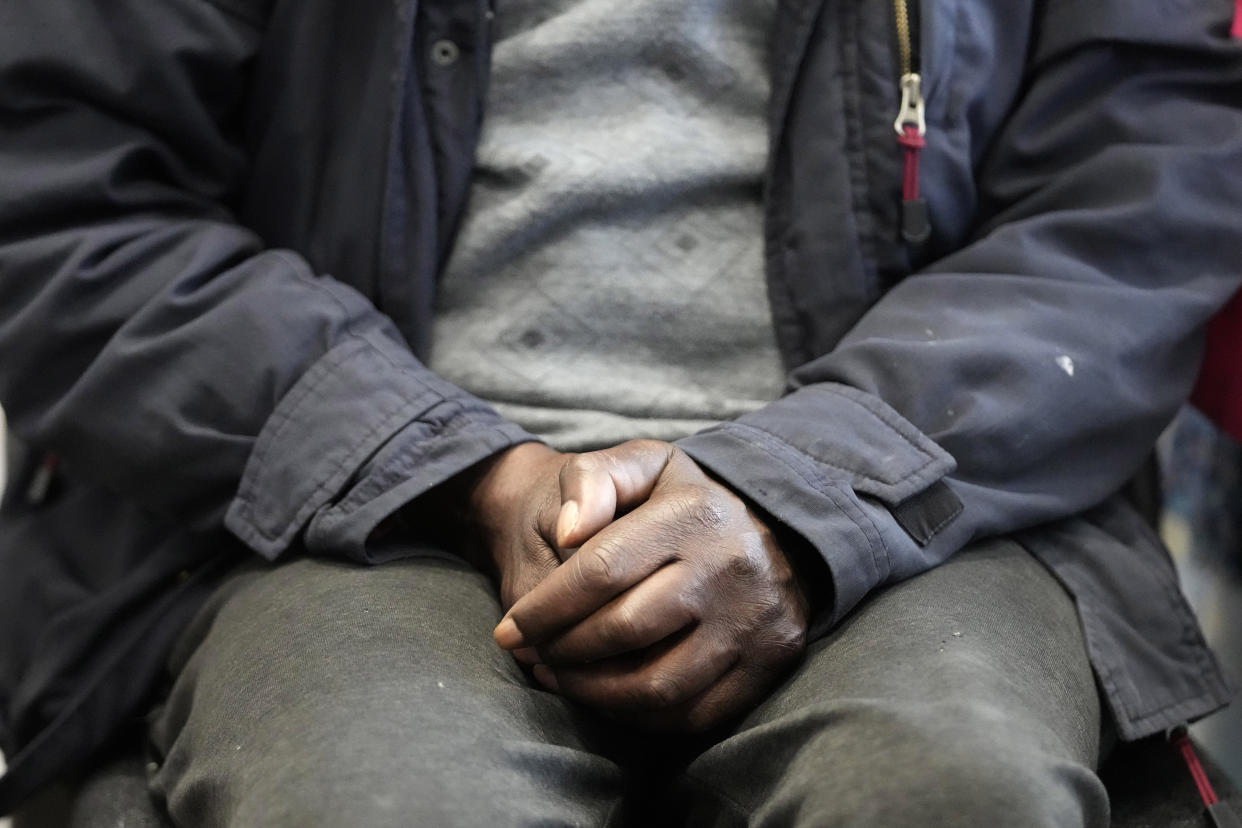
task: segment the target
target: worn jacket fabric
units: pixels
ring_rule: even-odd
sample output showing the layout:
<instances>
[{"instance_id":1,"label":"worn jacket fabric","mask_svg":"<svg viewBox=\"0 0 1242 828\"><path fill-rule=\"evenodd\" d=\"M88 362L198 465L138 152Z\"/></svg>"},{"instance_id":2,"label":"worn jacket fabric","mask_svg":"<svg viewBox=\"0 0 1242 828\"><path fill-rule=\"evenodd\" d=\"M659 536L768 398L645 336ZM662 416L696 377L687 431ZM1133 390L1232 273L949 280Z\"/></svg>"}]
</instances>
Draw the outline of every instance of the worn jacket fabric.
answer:
<instances>
[{"instance_id":1,"label":"worn jacket fabric","mask_svg":"<svg viewBox=\"0 0 1242 828\"><path fill-rule=\"evenodd\" d=\"M0 743L13 768L0 782L3 806L98 746L152 694L167 646L222 567L252 552L270 559L302 552L377 563L393 552L372 531L402 505L474 462L530 436L424 368L436 282L466 196L486 93L490 13L485 0L163 0L39 0L0 9L0 397L25 456L0 520ZM976 537L1016 534L1077 598L1093 663L1121 734L1132 739L1215 709L1228 695L1156 538L1114 494L1140 464L1194 381L1204 322L1237 286L1242 238L1242 47L1228 38L1228 0L1128 3L1121 0L924 0L917 32L929 127L919 175L934 234L915 248L899 237L903 153L894 139L900 77L892 4L857 0L782 0L772 40L766 272L778 340L791 373L787 395L758 412L681 441L689 454L808 541L826 563L833 588L821 629L841 620L869 591L933 567Z\"/></svg>"}]
</instances>

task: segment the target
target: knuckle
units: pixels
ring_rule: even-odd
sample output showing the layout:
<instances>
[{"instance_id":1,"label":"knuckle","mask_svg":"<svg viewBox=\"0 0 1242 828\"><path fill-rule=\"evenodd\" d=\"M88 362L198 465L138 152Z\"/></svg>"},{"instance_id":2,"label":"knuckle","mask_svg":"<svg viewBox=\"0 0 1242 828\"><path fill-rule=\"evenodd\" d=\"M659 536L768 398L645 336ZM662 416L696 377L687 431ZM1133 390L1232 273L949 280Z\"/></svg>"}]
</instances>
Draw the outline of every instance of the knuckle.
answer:
<instances>
[{"instance_id":1,"label":"knuckle","mask_svg":"<svg viewBox=\"0 0 1242 828\"><path fill-rule=\"evenodd\" d=\"M774 629L783 625L786 620L786 613L783 604L773 596L767 596L756 602L756 620L761 629Z\"/></svg>"},{"instance_id":2,"label":"knuckle","mask_svg":"<svg viewBox=\"0 0 1242 828\"><path fill-rule=\"evenodd\" d=\"M630 454L639 454L644 455L648 454L657 455L662 455L668 452L669 444L657 440L646 438L626 441L617 447L620 450Z\"/></svg>"},{"instance_id":3,"label":"knuckle","mask_svg":"<svg viewBox=\"0 0 1242 828\"><path fill-rule=\"evenodd\" d=\"M763 573L765 568L754 549L744 547L729 555L725 567L725 575L736 582L751 583L759 580Z\"/></svg>"},{"instance_id":4,"label":"knuckle","mask_svg":"<svg viewBox=\"0 0 1242 828\"><path fill-rule=\"evenodd\" d=\"M806 631L802 625L787 618L768 627L765 637L766 648L775 660L782 661L799 653L803 650L806 640Z\"/></svg>"},{"instance_id":5,"label":"knuckle","mask_svg":"<svg viewBox=\"0 0 1242 828\"><path fill-rule=\"evenodd\" d=\"M561 478L580 476L587 476L604 468L604 461L596 452L589 452L575 455L566 462L562 469Z\"/></svg>"},{"instance_id":6,"label":"knuckle","mask_svg":"<svg viewBox=\"0 0 1242 828\"><path fill-rule=\"evenodd\" d=\"M660 709L670 707L682 700L682 683L670 676L664 675L657 675L648 679L643 686L640 693L640 698L644 706L653 709Z\"/></svg>"},{"instance_id":7,"label":"knuckle","mask_svg":"<svg viewBox=\"0 0 1242 828\"><path fill-rule=\"evenodd\" d=\"M621 645L633 642L641 635L641 623L637 615L630 609L620 605L610 618L605 633L606 638L612 643Z\"/></svg>"},{"instance_id":8,"label":"knuckle","mask_svg":"<svg viewBox=\"0 0 1242 828\"><path fill-rule=\"evenodd\" d=\"M609 544L600 544L588 555L579 554L570 559L577 562L576 569L577 579L582 589L593 591L612 586L621 571L621 551L616 547Z\"/></svg>"},{"instance_id":9,"label":"knuckle","mask_svg":"<svg viewBox=\"0 0 1242 828\"><path fill-rule=\"evenodd\" d=\"M731 511L721 498L707 495L700 499L695 512L695 519L702 528L713 533L720 532L730 525L732 518Z\"/></svg>"},{"instance_id":10,"label":"knuckle","mask_svg":"<svg viewBox=\"0 0 1242 828\"><path fill-rule=\"evenodd\" d=\"M672 500L670 504L674 523L684 530L697 534L702 533L717 534L726 529L732 519L726 504L705 487L697 486L688 486Z\"/></svg>"},{"instance_id":11,"label":"knuckle","mask_svg":"<svg viewBox=\"0 0 1242 828\"><path fill-rule=\"evenodd\" d=\"M677 591L669 599L673 610L684 620L688 621L699 618L703 611L703 600L698 590L692 587L687 587Z\"/></svg>"}]
</instances>

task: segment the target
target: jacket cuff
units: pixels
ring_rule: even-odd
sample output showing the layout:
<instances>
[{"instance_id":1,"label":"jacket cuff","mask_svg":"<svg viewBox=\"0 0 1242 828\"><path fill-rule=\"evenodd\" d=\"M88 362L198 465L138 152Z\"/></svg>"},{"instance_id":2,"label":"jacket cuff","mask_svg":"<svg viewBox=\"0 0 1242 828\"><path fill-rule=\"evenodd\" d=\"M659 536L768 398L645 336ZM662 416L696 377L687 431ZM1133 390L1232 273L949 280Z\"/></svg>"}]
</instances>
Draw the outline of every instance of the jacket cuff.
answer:
<instances>
[{"instance_id":1,"label":"jacket cuff","mask_svg":"<svg viewBox=\"0 0 1242 828\"><path fill-rule=\"evenodd\" d=\"M808 386L735 421L716 426L676 442L691 457L779 521L805 538L826 562L832 581L831 607L812 625L812 636L838 623L871 589L902 574L903 564L894 562L894 545L905 547L895 558L900 561L928 543L959 516L963 506L942 479L956 467L953 457L879 399L849 386L824 383Z\"/></svg>"},{"instance_id":2,"label":"jacket cuff","mask_svg":"<svg viewBox=\"0 0 1242 828\"><path fill-rule=\"evenodd\" d=\"M307 550L321 554L339 554L370 563L366 542L374 528L411 499L500 450L534 438L519 427L503 419L482 402L429 372L402 344L381 336L355 337L329 351L309 369L279 403L261 431L246 466L240 487L225 516L225 526L260 555L272 561L288 549L303 532Z\"/></svg>"}]
</instances>

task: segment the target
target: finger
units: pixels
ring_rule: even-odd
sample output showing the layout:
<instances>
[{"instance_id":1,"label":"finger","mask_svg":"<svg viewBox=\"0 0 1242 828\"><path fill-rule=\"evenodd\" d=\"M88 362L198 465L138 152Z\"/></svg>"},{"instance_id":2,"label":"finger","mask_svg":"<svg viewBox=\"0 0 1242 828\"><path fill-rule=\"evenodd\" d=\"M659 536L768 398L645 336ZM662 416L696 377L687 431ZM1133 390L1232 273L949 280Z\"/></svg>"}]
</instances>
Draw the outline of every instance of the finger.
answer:
<instances>
[{"instance_id":1,"label":"finger","mask_svg":"<svg viewBox=\"0 0 1242 828\"><path fill-rule=\"evenodd\" d=\"M670 444L652 440L638 440L627 442L609 449L577 455L563 466L560 473L561 505L557 520L555 536L558 549L577 548L613 521L618 509L632 508L648 498L674 450Z\"/></svg>"},{"instance_id":2,"label":"finger","mask_svg":"<svg viewBox=\"0 0 1242 828\"><path fill-rule=\"evenodd\" d=\"M693 699L712 686L737 663L738 654L724 639L703 627L697 627L686 635L673 639L667 646L654 648L646 657L623 656L587 665L539 666L535 668L535 677L563 696L590 706L613 712L647 712L668 709Z\"/></svg>"},{"instance_id":3,"label":"finger","mask_svg":"<svg viewBox=\"0 0 1242 828\"><path fill-rule=\"evenodd\" d=\"M494 632L497 643L507 649L538 645L562 630L583 620L670 560L675 551L669 543L665 543L639 510L616 521L557 568L511 607Z\"/></svg>"},{"instance_id":4,"label":"finger","mask_svg":"<svg viewBox=\"0 0 1242 828\"><path fill-rule=\"evenodd\" d=\"M531 666L542 663L542 660L535 648L522 648L512 651L512 655L519 663Z\"/></svg>"},{"instance_id":5,"label":"finger","mask_svg":"<svg viewBox=\"0 0 1242 828\"><path fill-rule=\"evenodd\" d=\"M512 562L503 569L503 577L499 589L502 607L507 611L518 601L533 590L556 570L561 562L554 551L542 539L533 536L513 541L515 551L507 557Z\"/></svg>"},{"instance_id":6,"label":"finger","mask_svg":"<svg viewBox=\"0 0 1242 828\"><path fill-rule=\"evenodd\" d=\"M759 670L745 664L739 663L716 683L684 706L675 719L669 719L665 724L685 731L701 733L724 725L747 713L765 698L785 672L777 670Z\"/></svg>"},{"instance_id":7,"label":"finger","mask_svg":"<svg viewBox=\"0 0 1242 828\"><path fill-rule=\"evenodd\" d=\"M537 648L542 661L550 665L583 663L602 660L613 656L650 647L699 620L700 608L693 570L679 563L674 563L661 568L579 623Z\"/></svg>"},{"instance_id":8,"label":"finger","mask_svg":"<svg viewBox=\"0 0 1242 828\"><path fill-rule=\"evenodd\" d=\"M654 731L702 733L722 727L748 712L766 696L768 690L775 682L762 674L757 674L739 662L696 696L681 704L658 710L627 713L624 717L633 723Z\"/></svg>"}]
</instances>

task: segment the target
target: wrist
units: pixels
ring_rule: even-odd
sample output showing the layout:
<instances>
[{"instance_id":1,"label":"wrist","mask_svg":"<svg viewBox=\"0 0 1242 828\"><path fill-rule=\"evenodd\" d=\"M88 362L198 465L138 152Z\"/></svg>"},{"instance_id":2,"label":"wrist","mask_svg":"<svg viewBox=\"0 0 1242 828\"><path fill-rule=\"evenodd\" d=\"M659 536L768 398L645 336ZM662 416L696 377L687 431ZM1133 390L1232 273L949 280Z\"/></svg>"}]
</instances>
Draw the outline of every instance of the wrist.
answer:
<instances>
[{"instance_id":1,"label":"wrist","mask_svg":"<svg viewBox=\"0 0 1242 828\"><path fill-rule=\"evenodd\" d=\"M775 532L781 550L793 571L795 580L808 608L808 615L812 618L823 610L831 606L833 601L833 582L827 565L813 545L792 529L778 525Z\"/></svg>"},{"instance_id":2,"label":"wrist","mask_svg":"<svg viewBox=\"0 0 1242 828\"><path fill-rule=\"evenodd\" d=\"M528 442L501 451L465 469L414 500L404 511L404 523L434 535L463 557L486 571L494 565L494 544L511 512L516 506L516 497L521 491L520 481L531 479L531 464L559 454L542 443Z\"/></svg>"},{"instance_id":3,"label":"wrist","mask_svg":"<svg viewBox=\"0 0 1242 828\"><path fill-rule=\"evenodd\" d=\"M777 551L789 569L793 586L807 611L808 623L818 612L831 605L833 596L833 584L827 565L813 545L800 534L782 523L752 507L753 518L763 526Z\"/></svg>"},{"instance_id":4,"label":"wrist","mask_svg":"<svg viewBox=\"0 0 1242 828\"><path fill-rule=\"evenodd\" d=\"M561 462L562 454L542 443L528 441L494 455L462 473L453 494L460 507L473 523L484 525L504 522L506 517L529 492L530 486L544 465Z\"/></svg>"}]
</instances>

